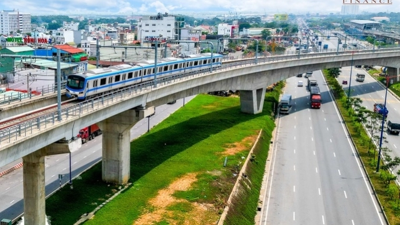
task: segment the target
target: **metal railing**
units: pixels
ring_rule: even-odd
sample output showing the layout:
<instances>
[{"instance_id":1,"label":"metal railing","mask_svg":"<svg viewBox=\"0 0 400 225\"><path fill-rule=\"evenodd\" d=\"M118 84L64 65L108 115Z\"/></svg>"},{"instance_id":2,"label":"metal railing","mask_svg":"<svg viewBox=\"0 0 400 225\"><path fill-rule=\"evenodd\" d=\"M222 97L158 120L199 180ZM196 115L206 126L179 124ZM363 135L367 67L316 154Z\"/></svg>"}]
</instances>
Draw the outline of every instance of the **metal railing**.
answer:
<instances>
[{"instance_id":1,"label":"metal railing","mask_svg":"<svg viewBox=\"0 0 400 225\"><path fill-rule=\"evenodd\" d=\"M52 93L56 93L57 91L57 85L53 84L51 85L46 85L41 87L37 87L35 90L31 90L31 92L24 92L10 93L6 92L0 93L0 105L3 104L10 104L15 101L21 101L25 99L31 99L36 96L44 96L45 94ZM66 82L62 82L61 84L61 88L64 89L66 88Z\"/></svg>"},{"instance_id":2,"label":"metal railing","mask_svg":"<svg viewBox=\"0 0 400 225\"><path fill-rule=\"evenodd\" d=\"M154 89L158 89L171 84L185 80L208 75L211 74L209 67L200 71L184 72L184 73L168 76L161 76L157 78L157 87L154 87L154 81L147 81L143 83L133 85L111 92L102 94L78 103L69 107L63 108L61 111L62 123L75 120L77 118L82 116L102 109L118 103L122 100L131 98L140 94L151 92ZM0 149L11 144L16 141L21 137L26 137L43 131L53 126L57 123L61 123L57 119L57 112L55 108L55 111L17 124L6 128L0 129ZM228 64L224 64L220 67L215 67L212 73L224 71L256 65L254 59L246 59L242 61L238 61ZM298 60L300 55L288 55L290 56L270 57L265 57L259 58L257 66L267 63L281 62L287 60ZM336 56L339 54L329 52L327 53L305 54L300 56L302 59L319 57ZM394 49L384 49L374 50L374 52L396 52L400 54L400 48ZM354 53L355 55L372 52L372 50L362 50ZM340 52L341 55L351 55L351 52ZM51 91L57 88L52 87Z\"/></svg>"}]
</instances>

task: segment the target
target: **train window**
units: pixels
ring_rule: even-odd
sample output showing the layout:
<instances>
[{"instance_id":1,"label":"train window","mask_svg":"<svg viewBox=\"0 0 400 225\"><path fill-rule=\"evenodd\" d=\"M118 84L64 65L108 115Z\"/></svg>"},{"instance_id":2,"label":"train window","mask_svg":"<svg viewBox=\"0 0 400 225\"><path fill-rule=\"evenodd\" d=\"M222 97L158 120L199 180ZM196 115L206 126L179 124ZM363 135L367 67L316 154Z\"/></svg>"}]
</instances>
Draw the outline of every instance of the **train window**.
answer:
<instances>
[{"instance_id":1,"label":"train window","mask_svg":"<svg viewBox=\"0 0 400 225\"><path fill-rule=\"evenodd\" d=\"M121 77L121 75L116 75L115 78L115 82L116 82L120 81Z\"/></svg>"},{"instance_id":2,"label":"train window","mask_svg":"<svg viewBox=\"0 0 400 225\"><path fill-rule=\"evenodd\" d=\"M197 66L198 65L198 61L194 61L194 66Z\"/></svg>"},{"instance_id":3,"label":"train window","mask_svg":"<svg viewBox=\"0 0 400 225\"><path fill-rule=\"evenodd\" d=\"M87 88L89 88L89 82L87 82Z\"/></svg>"},{"instance_id":4,"label":"train window","mask_svg":"<svg viewBox=\"0 0 400 225\"><path fill-rule=\"evenodd\" d=\"M147 75L146 74L146 69L144 69L143 72L143 76Z\"/></svg>"},{"instance_id":5,"label":"train window","mask_svg":"<svg viewBox=\"0 0 400 225\"><path fill-rule=\"evenodd\" d=\"M142 71L140 69L138 72L139 77L142 76Z\"/></svg>"},{"instance_id":6,"label":"train window","mask_svg":"<svg viewBox=\"0 0 400 225\"><path fill-rule=\"evenodd\" d=\"M97 87L98 85L98 80L94 80L93 83L93 87Z\"/></svg>"},{"instance_id":7,"label":"train window","mask_svg":"<svg viewBox=\"0 0 400 225\"><path fill-rule=\"evenodd\" d=\"M193 62L189 62L189 67L192 67L193 66Z\"/></svg>"},{"instance_id":8,"label":"train window","mask_svg":"<svg viewBox=\"0 0 400 225\"><path fill-rule=\"evenodd\" d=\"M203 60L203 64L207 64L207 60Z\"/></svg>"},{"instance_id":9,"label":"train window","mask_svg":"<svg viewBox=\"0 0 400 225\"><path fill-rule=\"evenodd\" d=\"M155 73L155 69L153 67L152 71L153 75Z\"/></svg>"},{"instance_id":10,"label":"train window","mask_svg":"<svg viewBox=\"0 0 400 225\"><path fill-rule=\"evenodd\" d=\"M100 81L100 85L105 85L106 83L106 78L102 78Z\"/></svg>"},{"instance_id":11,"label":"train window","mask_svg":"<svg viewBox=\"0 0 400 225\"><path fill-rule=\"evenodd\" d=\"M133 72L129 72L131 73L128 73L128 79L131 79L133 76ZM137 77L137 70L135 73L135 77Z\"/></svg>"},{"instance_id":12,"label":"train window","mask_svg":"<svg viewBox=\"0 0 400 225\"><path fill-rule=\"evenodd\" d=\"M210 58L209 60L208 58L207 63L210 64L211 62Z\"/></svg>"},{"instance_id":13,"label":"train window","mask_svg":"<svg viewBox=\"0 0 400 225\"><path fill-rule=\"evenodd\" d=\"M217 62L216 61L215 57L214 59L213 57L213 63Z\"/></svg>"},{"instance_id":14,"label":"train window","mask_svg":"<svg viewBox=\"0 0 400 225\"><path fill-rule=\"evenodd\" d=\"M168 71L168 66L164 66L164 71Z\"/></svg>"},{"instance_id":15,"label":"train window","mask_svg":"<svg viewBox=\"0 0 400 225\"><path fill-rule=\"evenodd\" d=\"M175 71L178 67L178 64L174 64L173 67L174 65L174 69Z\"/></svg>"},{"instance_id":16,"label":"train window","mask_svg":"<svg viewBox=\"0 0 400 225\"><path fill-rule=\"evenodd\" d=\"M134 77L136 77L134 78L138 77L138 71L135 71ZM129 75L130 77L131 75L132 74ZM132 78L133 77L131 77L131 78Z\"/></svg>"},{"instance_id":17,"label":"train window","mask_svg":"<svg viewBox=\"0 0 400 225\"><path fill-rule=\"evenodd\" d=\"M122 76L122 80L125 80L126 78L126 74L123 74Z\"/></svg>"},{"instance_id":18,"label":"train window","mask_svg":"<svg viewBox=\"0 0 400 225\"><path fill-rule=\"evenodd\" d=\"M113 83L112 80L113 77L109 77L108 83L110 84Z\"/></svg>"}]
</instances>

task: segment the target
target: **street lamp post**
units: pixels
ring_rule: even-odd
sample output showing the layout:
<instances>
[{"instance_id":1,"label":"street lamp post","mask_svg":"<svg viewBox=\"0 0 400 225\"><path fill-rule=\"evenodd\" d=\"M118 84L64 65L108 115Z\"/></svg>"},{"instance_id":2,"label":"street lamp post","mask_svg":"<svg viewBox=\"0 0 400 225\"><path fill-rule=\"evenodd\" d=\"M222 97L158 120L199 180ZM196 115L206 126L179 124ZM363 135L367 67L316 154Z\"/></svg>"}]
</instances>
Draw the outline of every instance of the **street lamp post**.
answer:
<instances>
[{"instance_id":1,"label":"street lamp post","mask_svg":"<svg viewBox=\"0 0 400 225\"><path fill-rule=\"evenodd\" d=\"M350 98L351 86L352 74L353 60L354 52L352 52L351 65L350 75L349 86L347 98L347 99L349 103Z\"/></svg>"},{"instance_id":2,"label":"street lamp post","mask_svg":"<svg viewBox=\"0 0 400 225\"><path fill-rule=\"evenodd\" d=\"M380 163L381 155L382 145L383 133L385 117L387 116L386 102L387 100L388 82L389 81L387 75L386 77L386 87L384 103L383 113L382 117L381 130L379 146L378 160L377 163L376 171L378 174L380 167ZM386 75L388 74L384 74Z\"/></svg>"}]
</instances>

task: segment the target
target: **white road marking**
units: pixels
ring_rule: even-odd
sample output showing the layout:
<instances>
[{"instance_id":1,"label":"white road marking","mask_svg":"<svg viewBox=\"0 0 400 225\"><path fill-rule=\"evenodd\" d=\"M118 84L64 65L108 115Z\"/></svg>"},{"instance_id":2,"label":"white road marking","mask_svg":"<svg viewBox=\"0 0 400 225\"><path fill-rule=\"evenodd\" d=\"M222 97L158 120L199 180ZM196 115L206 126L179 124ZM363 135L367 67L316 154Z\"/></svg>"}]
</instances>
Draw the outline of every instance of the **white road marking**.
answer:
<instances>
[{"instance_id":1,"label":"white road marking","mask_svg":"<svg viewBox=\"0 0 400 225\"><path fill-rule=\"evenodd\" d=\"M315 171L316 169L316 173L318 173L318 169L316 167Z\"/></svg>"},{"instance_id":2,"label":"white road marking","mask_svg":"<svg viewBox=\"0 0 400 225\"><path fill-rule=\"evenodd\" d=\"M293 212L293 219L295 222L295 212Z\"/></svg>"},{"instance_id":3,"label":"white road marking","mask_svg":"<svg viewBox=\"0 0 400 225\"><path fill-rule=\"evenodd\" d=\"M315 156L315 151L313 151L313 152Z\"/></svg>"},{"instance_id":4,"label":"white road marking","mask_svg":"<svg viewBox=\"0 0 400 225\"><path fill-rule=\"evenodd\" d=\"M295 164L294 166L294 170L297 170L295 168Z\"/></svg>"},{"instance_id":5,"label":"white road marking","mask_svg":"<svg viewBox=\"0 0 400 225\"><path fill-rule=\"evenodd\" d=\"M92 151L92 153L95 153L95 151Z\"/></svg>"},{"instance_id":6,"label":"white road marking","mask_svg":"<svg viewBox=\"0 0 400 225\"><path fill-rule=\"evenodd\" d=\"M326 121L326 118L323 119Z\"/></svg>"},{"instance_id":7,"label":"white road marking","mask_svg":"<svg viewBox=\"0 0 400 225\"><path fill-rule=\"evenodd\" d=\"M86 156L82 157L84 158L88 157Z\"/></svg>"},{"instance_id":8,"label":"white road marking","mask_svg":"<svg viewBox=\"0 0 400 225\"><path fill-rule=\"evenodd\" d=\"M324 217L322 214L322 223L325 224Z\"/></svg>"},{"instance_id":9,"label":"white road marking","mask_svg":"<svg viewBox=\"0 0 400 225\"><path fill-rule=\"evenodd\" d=\"M56 175L52 175L51 178L55 176Z\"/></svg>"},{"instance_id":10,"label":"white road marking","mask_svg":"<svg viewBox=\"0 0 400 225\"><path fill-rule=\"evenodd\" d=\"M336 157L335 152L333 152L334 157Z\"/></svg>"},{"instance_id":11,"label":"white road marking","mask_svg":"<svg viewBox=\"0 0 400 225\"><path fill-rule=\"evenodd\" d=\"M379 213L381 213L380 212L376 203L375 203L373 195L370 195L371 200L375 208L377 214L382 225L384 224L383 220ZM363 178L365 178L365 176L362 171L360 164L356 157L354 157L354 159L356 162L359 168L360 173L361 173ZM355 150L352 146L352 144L348 138L347 140L349 145L353 153L353 155L356 155ZM338 117L338 119L340 119L340 115L338 109L335 104L333 104L336 112L336 114ZM371 190L368 185L366 179L363 179L365 184L368 191L369 192L371 192ZM342 128L344 132L344 133L348 134L344 125L345 124L342 124ZM333 98L329 91L328 94L329 94L331 101ZM324 77L322 77L324 81L326 81Z\"/></svg>"},{"instance_id":12,"label":"white road marking","mask_svg":"<svg viewBox=\"0 0 400 225\"><path fill-rule=\"evenodd\" d=\"M11 204L16 200L13 200L9 203Z\"/></svg>"},{"instance_id":13,"label":"white road marking","mask_svg":"<svg viewBox=\"0 0 400 225\"><path fill-rule=\"evenodd\" d=\"M293 192L295 192L295 186L293 186Z\"/></svg>"},{"instance_id":14,"label":"white road marking","mask_svg":"<svg viewBox=\"0 0 400 225\"><path fill-rule=\"evenodd\" d=\"M73 165L74 165L78 162L74 162Z\"/></svg>"},{"instance_id":15,"label":"white road marking","mask_svg":"<svg viewBox=\"0 0 400 225\"><path fill-rule=\"evenodd\" d=\"M58 162L60 160L58 159L55 161Z\"/></svg>"},{"instance_id":16,"label":"white road marking","mask_svg":"<svg viewBox=\"0 0 400 225\"><path fill-rule=\"evenodd\" d=\"M296 129L296 125L294 125L294 129Z\"/></svg>"},{"instance_id":17,"label":"white road marking","mask_svg":"<svg viewBox=\"0 0 400 225\"><path fill-rule=\"evenodd\" d=\"M355 225L354 220L352 220L352 225Z\"/></svg>"},{"instance_id":18,"label":"white road marking","mask_svg":"<svg viewBox=\"0 0 400 225\"><path fill-rule=\"evenodd\" d=\"M398 147L394 144L392 145L396 148Z\"/></svg>"},{"instance_id":19,"label":"white road marking","mask_svg":"<svg viewBox=\"0 0 400 225\"><path fill-rule=\"evenodd\" d=\"M309 117L309 120L311 120L311 117Z\"/></svg>"},{"instance_id":20,"label":"white road marking","mask_svg":"<svg viewBox=\"0 0 400 225\"><path fill-rule=\"evenodd\" d=\"M313 138L311 138L312 140L313 142Z\"/></svg>"},{"instance_id":21,"label":"white road marking","mask_svg":"<svg viewBox=\"0 0 400 225\"><path fill-rule=\"evenodd\" d=\"M9 186L6 190L10 189L10 188Z\"/></svg>"},{"instance_id":22,"label":"white road marking","mask_svg":"<svg viewBox=\"0 0 400 225\"><path fill-rule=\"evenodd\" d=\"M338 172L341 177L341 173L339 169Z\"/></svg>"},{"instance_id":23,"label":"white road marking","mask_svg":"<svg viewBox=\"0 0 400 225\"><path fill-rule=\"evenodd\" d=\"M296 120L296 115L295 118Z\"/></svg>"},{"instance_id":24,"label":"white road marking","mask_svg":"<svg viewBox=\"0 0 400 225\"><path fill-rule=\"evenodd\" d=\"M296 140L296 137L294 137L294 140Z\"/></svg>"},{"instance_id":25,"label":"white road marking","mask_svg":"<svg viewBox=\"0 0 400 225\"><path fill-rule=\"evenodd\" d=\"M65 168L64 168L63 171L67 169Z\"/></svg>"},{"instance_id":26,"label":"white road marking","mask_svg":"<svg viewBox=\"0 0 400 225\"><path fill-rule=\"evenodd\" d=\"M324 110L321 111L324 112Z\"/></svg>"},{"instance_id":27,"label":"white road marking","mask_svg":"<svg viewBox=\"0 0 400 225\"><path fill-rule=\"evenodd\" d=\"M311 131L312 129L312 127L310 126Z\"/></svg>"},{"instance_id":28,"label":"white road marking","mask_svg":"<svg viewBox=\"0 0 400 225\"><path fill-rule=\"evenodd\" d=\"M332 142L332 140L330 139L331 144Z\"/></svg>"},{"instance_id":29,"label":"white road marking","mask_svg":"<svg viewBox=\"0 0 400 225\"><path fill-rule=\"evenodd\" d=\"M296 151L294 148L294 153L295 155Z\"/></svg>"},{"instance_id":30,"label":"white road marking","mask_svg":"<svg viewBox=\"0 0 400 225\"><path fill-rule=\"evenodd\" d=\"M329 128L327 127L328 132L329 130Z\"/></svg>"},{"instance_id":31,"label":"white road marking","mask_svg":"<svg viewBox=\"0 0 400 225\"><path fill-rule=\"evenodd\" d=\"M345 191L344 192L345 198L347 198L347 195Z\"/></svg>"},{"instance_id":32,"label":"white road marking","mask_svg":"<svg viewBox=\"0 0 400 225\"><path fill-rule=\"evenodd\" d=\"M319 187L318 190L319 195L321 195L321 191Z\"/></svg>"}]
</instances>

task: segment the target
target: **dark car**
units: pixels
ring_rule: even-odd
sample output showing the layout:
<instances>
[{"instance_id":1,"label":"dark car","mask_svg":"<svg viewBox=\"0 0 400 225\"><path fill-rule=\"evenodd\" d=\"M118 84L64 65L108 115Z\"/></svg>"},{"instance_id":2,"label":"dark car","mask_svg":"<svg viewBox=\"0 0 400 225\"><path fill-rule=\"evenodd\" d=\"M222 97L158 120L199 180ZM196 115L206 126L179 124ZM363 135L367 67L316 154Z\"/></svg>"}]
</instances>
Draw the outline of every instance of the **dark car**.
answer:
<instances>
[{"instance_id":1,"label":"dark car","mask_svg":"<svg viewBox=\"0 0 400 225\"><path fill-rule=\"evenodd\" d=\"M347 80L343 80L342 83L343 85L347 85L348 84Z\"/></svg>"},{"instance_id":2,"label":"dark car","mask_svg":"<svg viewBox=\"0 0 400 225\"><path fill-rule=\"evenodd\" d=\"M304 75L302 74L297 74L297 77L302 77Z\"/></svg>"},{"instance_id":3,"label":"dark car","mask_svg":"<svg viewBox=\"0 0 400 225\"><path fill-rule=\"evenodd\" d=\"M171 105L176 103L176 100L172 101L167 103L167 104Z\"/></svg>"}]
</instances>

